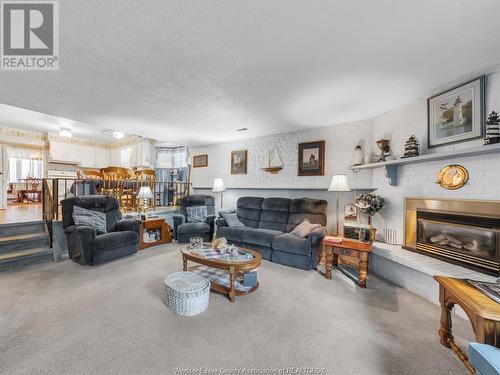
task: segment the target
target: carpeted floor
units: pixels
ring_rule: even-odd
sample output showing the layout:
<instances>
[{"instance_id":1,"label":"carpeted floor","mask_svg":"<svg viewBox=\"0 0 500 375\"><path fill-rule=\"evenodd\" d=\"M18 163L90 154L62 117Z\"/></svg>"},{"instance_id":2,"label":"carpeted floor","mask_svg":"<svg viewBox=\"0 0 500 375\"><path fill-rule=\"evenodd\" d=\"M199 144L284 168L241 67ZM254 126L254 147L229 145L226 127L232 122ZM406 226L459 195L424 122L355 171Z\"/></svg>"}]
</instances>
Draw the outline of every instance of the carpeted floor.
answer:
<instances>
[{"instance_id":1,"label":"carpeted floor","mask_svg":"<svg viewBox=\"0 0 500 375\"><path fill-rule=\"evenodd\" d=\"M438 343L439 308L423 299L371 275L367 290L357 289L339 275L328 281L313 271L304 271L264 262L259 272L260 288L253 294L231 303L223 296L211 293L209 308L201 315L189 318L178 316L166 308L163 301L164 287L162 281L165 275L181 269L179 246L173 244L148 249L133 256L98 267L84 267L68 260L57 264L36 265L19 270L0 273L0 374L152 374L187 373L181 369L198 369L191 374L224 373L223 369L275 369L293 367L326 369L329 374L467 374L466 369L452 353ZM468 322L454 316L454 336L464 346L473 337Z\"/></svg>"}]
</instances>

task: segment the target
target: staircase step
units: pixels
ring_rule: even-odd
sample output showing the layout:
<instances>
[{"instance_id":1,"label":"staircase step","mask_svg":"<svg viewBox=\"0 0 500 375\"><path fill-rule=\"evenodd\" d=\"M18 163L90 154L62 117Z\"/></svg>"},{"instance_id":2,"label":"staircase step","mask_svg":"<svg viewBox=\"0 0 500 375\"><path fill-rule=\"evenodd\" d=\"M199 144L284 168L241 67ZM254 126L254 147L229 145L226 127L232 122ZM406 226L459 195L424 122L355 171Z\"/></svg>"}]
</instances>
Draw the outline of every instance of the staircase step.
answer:
<instances>
[{"instance_id":1,"label":"staircase step","mask_svg":"<svg viewBox=\"0 0 500 375\"><path fill-rule=\"evenodd\" d=\"M34 233L41 232L45 232L45 223L42 221L35 221L31 222L14 223L0 224L0 237L11 236L22 234Z\"/></svg>"},{"instance_id":2,"label":"staircase step","mask_svg":"<svg viewBox=\"0 0 500 375\"><path fill-rule=\"evenodd\" d=\"M36 248L25 250L14 251L4 254L0 254L0 271L10 270L17 267L22 266L44 262L48 262L52 260L53 251L45 246L40 248Z\"/></svg>"},{"instance_id":3,"label":"staircase step","mask_svg":"<svg viewBox=\"0 0 500 375\"><path fill-rule=\"evenodd\" d=\"M0 238L0 255L13 251L20 250L25 250L44 247L48 247L49 241L48 233L44 232L39 232L37 233L21 234L10 236Z\"/></svg>"}]
</instances>

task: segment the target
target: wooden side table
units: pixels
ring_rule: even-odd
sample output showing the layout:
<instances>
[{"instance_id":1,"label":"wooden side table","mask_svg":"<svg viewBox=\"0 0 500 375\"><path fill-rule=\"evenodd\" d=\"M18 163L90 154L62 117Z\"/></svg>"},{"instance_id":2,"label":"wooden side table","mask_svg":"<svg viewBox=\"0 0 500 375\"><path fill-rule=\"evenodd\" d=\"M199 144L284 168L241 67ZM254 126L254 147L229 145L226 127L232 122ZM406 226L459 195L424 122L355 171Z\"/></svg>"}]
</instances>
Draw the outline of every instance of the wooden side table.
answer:
<instances>
[{"instance_id":1,"label":"wooden side table","mask_svg":"<svg viewBox=\"0 0 500 375\"><path fill-rule=\"evenodd\" d=\"M353 280L362 288L366 288L366 280L368 272L368 260L372 247L372 243L365 243L344 238L342 243L336 243L323 239L322 244L325 257L325 273L318 269L318 271L325 277L331 280L331 273L332 267L337 267L340 271ZM358 274L354 275L341 267L339 267L338 261L339 255L349 256L357 259L358 265Z\"/></svg>"},{"instance_id":2,"label":"wooden side table","mask_svg":"<svg viewBox=\"0 0 500 375\"><path fill-rule=\"evenodd\" d=\"M139 249L143 249L154 246L171 242L170 227L163 218L149 218L142 221L141 227L140 242ZM153 242L144 242L144 233L148 231L159 231L160 237L159 239Z\"/></svg>"},{"instance_id":3,"label":"wooden side table","mask_svg":"<svg viewBox=\"0 0 500 375\"><path fill-rule=\"evenodd\" d=\"M439 295L441 307L441 316L439 332L440 343L444 346L453 350L458 357L471 372L475 374L475 370L468 360L467 355L455 344L452 332L451 310L455 304L459 305L467 314L471 323L475 336L475 342L487 344L500 348L500 304L499 304L465 281L460 279L443 276L434 276L434 279L439 283L440 289Z\"/></svg>"}]
</instances>

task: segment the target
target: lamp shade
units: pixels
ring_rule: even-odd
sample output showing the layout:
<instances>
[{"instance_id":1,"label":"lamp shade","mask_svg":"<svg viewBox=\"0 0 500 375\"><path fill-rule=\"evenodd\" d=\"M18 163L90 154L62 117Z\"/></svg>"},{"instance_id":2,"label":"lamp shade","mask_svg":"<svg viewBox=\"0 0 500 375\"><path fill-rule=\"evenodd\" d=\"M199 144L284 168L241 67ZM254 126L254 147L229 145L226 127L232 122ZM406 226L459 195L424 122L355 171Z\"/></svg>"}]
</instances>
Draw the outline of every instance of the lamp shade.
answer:
<instances>
[{"instance_id":1,"label":"lamp shade","mask_svg":"<svg viewBox=\"0 0 500 375\"><path fill-rule=\"evenodd\" d=\"M224 183L222 179L216 178L218 179L214 179L213 190L211 191L216 192L222 192L226 190Z\"/></svg>"},{"instance_id":2,"label":"lamp shade","mask_svg":"<svg viewBox=\"0 0 500 375\"><path fill-rule=\"evenodd\" d=\"M137 196L137 198L144 199L151 199L153 198L153 194L151 188L148 186L145 186L141 187Z\"/></svg>"},{"instance_id":3,"label":"lamp shade","mask_svg":"<svg viewBox=\"0 0 500 375\"><path fill-rule=\"evenodd\" d=\"M347 176L343 174L339 175L333 175L330 186L328 190L328 191L341 192L346 192L351 190L348 183Z\"/></svg>"}]
</instances>

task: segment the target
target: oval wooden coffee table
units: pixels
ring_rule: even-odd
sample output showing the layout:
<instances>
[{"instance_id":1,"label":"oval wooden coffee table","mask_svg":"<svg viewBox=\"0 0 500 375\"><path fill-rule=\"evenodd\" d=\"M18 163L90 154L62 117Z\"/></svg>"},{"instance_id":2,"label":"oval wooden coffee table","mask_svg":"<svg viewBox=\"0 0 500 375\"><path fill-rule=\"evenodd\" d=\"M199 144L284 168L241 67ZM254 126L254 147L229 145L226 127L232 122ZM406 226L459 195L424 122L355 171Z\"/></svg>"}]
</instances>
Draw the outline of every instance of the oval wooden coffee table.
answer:
<instances>
[{"instance_id":1,"label":"oval wooden coffee table","mask_svg":"<svg viewBox=\"0 0 500 375\"><path fill-rule=\"evenodd\" d=\"M242 247L238 247L239 256L216 256L213 250L205 248L203 249L196 249L186 246L181 249L183 261L183 271L195 271L202 265L224 271L229 272L229 287L213 281L211 281L211 288L213 291L227 295L230 301L234 302L236 296L246 295L255 291L259 286L258 281L255 286L247 290L235 289L235 280L243 275L243 273L256 270L261 265L261 256L258 252ZM188 261L191 261L199 265L188 268ZM213 254L216 257L211 257Z\"/></svg>"}]
</instances>

